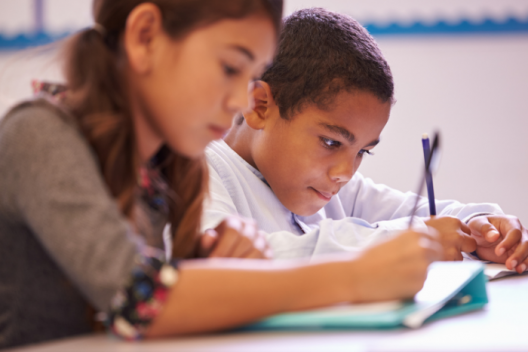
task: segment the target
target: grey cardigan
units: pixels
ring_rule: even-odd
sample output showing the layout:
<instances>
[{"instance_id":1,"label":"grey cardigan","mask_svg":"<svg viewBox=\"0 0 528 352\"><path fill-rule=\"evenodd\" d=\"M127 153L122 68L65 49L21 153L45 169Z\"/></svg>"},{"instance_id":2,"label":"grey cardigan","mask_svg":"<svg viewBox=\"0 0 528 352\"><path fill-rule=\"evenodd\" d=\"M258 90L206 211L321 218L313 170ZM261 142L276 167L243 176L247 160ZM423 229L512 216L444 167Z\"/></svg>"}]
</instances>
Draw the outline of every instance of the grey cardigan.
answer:
<instances>
[{"instance_id":1,"label":"grey cardigan","mask_svg":"<svg viewBox=\"0 0 528 352\"><path fill-rule=\"evenodd\" d=\"M91 328L88 312L88 303L100 311L108 309L112 297L118 289L124 285L132 270L137 248L127 237L127 223L105 186L94 154L86 141L68 116L44 101L22 104L10 112L0 123L0 348L35 342L89 332Z\"/></svg>"}]
</instances>

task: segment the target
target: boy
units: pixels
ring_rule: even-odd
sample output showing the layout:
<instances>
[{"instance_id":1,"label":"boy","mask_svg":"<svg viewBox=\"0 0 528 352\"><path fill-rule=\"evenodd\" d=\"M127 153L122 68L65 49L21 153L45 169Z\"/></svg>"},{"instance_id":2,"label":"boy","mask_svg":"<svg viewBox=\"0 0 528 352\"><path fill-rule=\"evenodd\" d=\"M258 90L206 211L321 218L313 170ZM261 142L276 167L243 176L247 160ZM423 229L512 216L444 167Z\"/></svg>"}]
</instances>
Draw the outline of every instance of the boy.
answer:
<instances>
[{"instance_id":1,"label":"boy","mask_svg":"<svg viewBox=\"0 0 528 352\"><path fill-rule=\"evenodd\" d=\"M277 56L260 81L256 81L251 91L255 104L253 109L237 119L224 141L213 142L206 152L211 175L210 187L211 199L205 210L203 230L213 228L228 214L238 214L255 219L259 227L265 232L277 258L307 257L341 251L360 251L366 246L399 230L407 230L409 218L415 199L415 194L400 192L375 183L356 172L365 154L371 154L388 119L393 101L393 82L390 69L372 37L354 19L321 9L305 9L295 13L285 20ZM439 232L446 260L462 260L462 252L475 252L480 258L503 263L521 273L528 264L528 234L515 217L506 216L496 204L461 204L455 201L437 201L438 217L429 219L427 203L423 198L419 206L414 227L433 227Z\"/></svg>"}]
</instances>

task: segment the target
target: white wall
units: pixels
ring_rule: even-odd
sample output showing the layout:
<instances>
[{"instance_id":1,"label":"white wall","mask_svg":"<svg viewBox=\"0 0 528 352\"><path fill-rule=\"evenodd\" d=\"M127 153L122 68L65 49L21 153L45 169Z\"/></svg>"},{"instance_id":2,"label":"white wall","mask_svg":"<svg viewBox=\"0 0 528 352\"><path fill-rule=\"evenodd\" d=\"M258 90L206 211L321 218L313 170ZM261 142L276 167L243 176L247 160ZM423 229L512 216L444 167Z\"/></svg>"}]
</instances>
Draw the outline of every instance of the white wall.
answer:
<instances>
[{"instance_id":1,"label":"white wall","mask_svg":"<svg viewBox=\"0 0 528 352\"><path fill-rule=\"evenodd\" d=\"M34 79L58 82L63 82L62 75L58 58L58 45L53 44L50 48L40 49L42 48L29 49L18 52L4 52L0 51L0 119L12 105L24 99L30 98L32 95L31 81Z\"/></svg>"},{"instance_id":2,"label":"white wall","mask_svg":"<svg viewBox=\"0 0 528 352\"><path fill-rule=\"evenodd\" d=\"M379 44L392 68L395 78L397 102L393 109L390 121L382 136L382 141L374 157L366 160L361 171L376 180L403 190L415 190L418 179L419 167L423 165L420 137L423 132L431 132L437 127L442 133L442 162L435 178L436 194L438 198L452 198L467 202L498 202L506 212L517 214L528 225L528 137L528 110L526 104L528 100L528 36L517 36L393 39L379 40Z\"/></svg>"},{"instance_id":3,"label":"white wall","mask_svg":"<svg viewBox=\"0 0 528 352\"><path fill-rule=\"evenodd\" d=\"M48 32L54 34L60 34L89 26L93 23L91 9L91 0L44 0L44 9L43 13L44 29ZM31 33L34 29L34 0L0 0L0 34L14 36L21 33Z\"/></svg>"}]
</instances>

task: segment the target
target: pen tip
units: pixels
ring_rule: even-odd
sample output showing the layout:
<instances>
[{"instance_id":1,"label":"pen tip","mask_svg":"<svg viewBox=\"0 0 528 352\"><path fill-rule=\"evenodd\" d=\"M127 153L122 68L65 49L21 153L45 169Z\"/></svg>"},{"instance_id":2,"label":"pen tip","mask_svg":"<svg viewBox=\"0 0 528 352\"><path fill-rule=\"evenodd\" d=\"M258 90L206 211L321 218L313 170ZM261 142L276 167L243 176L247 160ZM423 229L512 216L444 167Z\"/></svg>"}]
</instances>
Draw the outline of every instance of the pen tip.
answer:
<instances>
[{"instance_id":1,"label":"pen tip","mask_svg":"<svg viewBox=\"0 0 528 352\"><path fill-rule=\"evenodd\" d=\"M422 138L423 139L428 139L428 134L427 133L423 133Z\"/></svg>"}]
</instances>

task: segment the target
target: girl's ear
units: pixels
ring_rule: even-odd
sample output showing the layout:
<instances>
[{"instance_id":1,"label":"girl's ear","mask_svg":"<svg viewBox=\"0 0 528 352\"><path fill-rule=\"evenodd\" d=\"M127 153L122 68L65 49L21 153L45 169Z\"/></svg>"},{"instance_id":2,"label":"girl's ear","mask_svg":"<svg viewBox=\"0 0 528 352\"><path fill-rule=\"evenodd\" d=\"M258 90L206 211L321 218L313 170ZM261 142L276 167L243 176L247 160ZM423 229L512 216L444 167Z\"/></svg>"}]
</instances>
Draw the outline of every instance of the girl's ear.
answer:
<instances>
[{"instance_id":1,"label":"girl's ear","mask_svg":"<svg viewBox=\"0 0 528 352\"><path fill-rule=\"evenodd\" d=\"M124 46L130 67L133 71L139 74L149 74L155 61L155 50L159 43L160 37L164 35L162 24L162 18L161 13L158 7L151 3L142 3L133 9L127 19L124 35Z\"/></svg>"},{"instance_id":2,"label":"girl's ear","mask_svg":"<svg viewBox=\"0 0 528 352\"><path fill-rule=\"evenodd\" d=\"M263 129L265 125L268 121L276 107L273 97L271 93L271 89L268 83L259 80L254 82L250 88L250 93L252 96L254 102L253 107L249 112L243 114L246 122L249 127L256 130Z\"/></svg>"}]
</instances>

